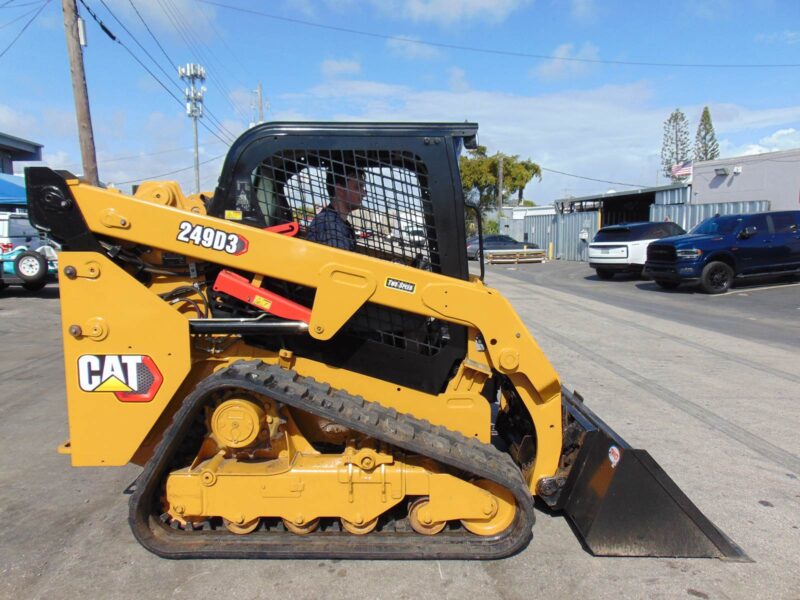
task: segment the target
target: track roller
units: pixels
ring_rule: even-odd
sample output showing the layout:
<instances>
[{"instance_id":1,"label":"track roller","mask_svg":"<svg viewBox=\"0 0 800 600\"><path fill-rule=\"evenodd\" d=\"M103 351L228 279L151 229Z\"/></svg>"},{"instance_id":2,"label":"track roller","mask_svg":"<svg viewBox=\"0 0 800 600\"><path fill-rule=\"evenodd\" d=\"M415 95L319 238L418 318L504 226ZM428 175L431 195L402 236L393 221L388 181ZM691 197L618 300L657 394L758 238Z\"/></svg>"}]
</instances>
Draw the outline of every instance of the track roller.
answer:
<instances>
[{"instance_id":1,"label":"track roller","mask_svg":"<svg viewBox=\"0 0 800 600\"><path fill-rule=\"evenodd\" d=\"M413 530L418 533L425 535L434 535L442 531L448 523L446 521L438 522L432 521L427 508L430 500L426 497L416 499L412 502L409 508L408 520Z\"/></svg>"},{"instance_id":2,"label":"track roller","mask_svg":"<svg viewBox=\"0 0 800 600\"><path fill-rule=\"evenodd\" d=\"M357 535L364 535L369 533L374 530L378 523L378 519L377 517L369 521L359 524L354 523L342 518L341 521L343 528L350 533Z\"/></svg>"},{"instance_id":3,"label":"track roller","mask_svg":"<svg viewBox=\"0 0 800 600\"><path fill-rule=\"evenodd\" d=\"M320 523L319 517L310 521L299 524L286 519L282 520L286 529L291 532L298 535L306 535L315 531L318 527Z\"/></svg>"},{"instance_id":4,"label":"track roller","mask_svg":"<svg viewBox=\"0 0 800 600\"><path fill-rule=\"evenodd\" d=\"M467 530L477 535L486 536L496 535L506 530L513 522L517 509L513 494L508 490L495 482L484 479L480 479L472 483L488 492L484 512L488 517L481 519L462 519L461 523Z\"/></svg>"},{"instance_id":5,"label":"track roller","mask_svg":"<svg viewBox=\"0 0 800 600\"><path fill-rule=\"evenodd\" d=\"M244 522L240 524L223 518L223 523L228 530L233 533L239 535L245 535L254 531L258 526L260 522L260 518L256 517L250 521Z\"/></svg>"}]
</instances>

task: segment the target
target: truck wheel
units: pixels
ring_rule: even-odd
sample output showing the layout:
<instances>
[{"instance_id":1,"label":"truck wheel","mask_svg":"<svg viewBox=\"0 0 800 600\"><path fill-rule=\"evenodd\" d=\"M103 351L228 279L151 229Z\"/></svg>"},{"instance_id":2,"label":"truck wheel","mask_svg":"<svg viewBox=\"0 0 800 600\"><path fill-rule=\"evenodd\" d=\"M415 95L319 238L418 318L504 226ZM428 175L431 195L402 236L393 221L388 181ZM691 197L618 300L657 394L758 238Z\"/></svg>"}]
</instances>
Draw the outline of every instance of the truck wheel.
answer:
<instances>
[{"instance_id":1,"label":"truck wheel","mask_svg":"<svg viewBox=\"0 0 800 600\"><path fill-rule=\"evenodd\" d=\"M679 286L679 282L674 281L662 280L655 280L656 284L663 289L667 289L670 290L675 289Z\"/></svg>"},{"instance_id":2,"label":"truck wheel","mask_svg":"<svg viewBox=\"0 0 800 600\"><path fill-rule=\"evenodd\" d=\"M46 282L47 270L47 263L45 258L39 252L31 251L25 251L16 257L14 264L14 270L17 276L26 284L37 284Z\"/></svg>"},{"instance_id":3,"label":"truck wheel","mask_svg":"<svg viewBox=\"0 0 800 600\"><path fill-rule=\"evenodd\" d=\"M726 292L730 287L733 281L734 275L733 269L725 263L717 261L712 261L704 267L700 280L700 284L703 291L709 294L718 294Z\"/></svg>"},{"instance_id":4,"label":"truck wheel","mask_svg":"<svg viewBox=\"0 0 800 600\"><path fill-rule=\"evenodd\" d=\"M614 271L606 269L596 269L597 275L599 279L604 280L611 280L614 276Z\"/></svg>"}]
</instances>

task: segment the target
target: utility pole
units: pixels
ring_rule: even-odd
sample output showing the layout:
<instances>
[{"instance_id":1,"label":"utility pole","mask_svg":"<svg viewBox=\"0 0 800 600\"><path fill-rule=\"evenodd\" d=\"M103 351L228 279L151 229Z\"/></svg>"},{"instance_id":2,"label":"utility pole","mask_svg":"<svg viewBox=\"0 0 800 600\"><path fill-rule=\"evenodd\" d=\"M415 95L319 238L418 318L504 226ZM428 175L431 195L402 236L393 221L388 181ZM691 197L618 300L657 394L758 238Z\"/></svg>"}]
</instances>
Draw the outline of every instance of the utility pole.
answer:
<instances>
[{"instance_id":1,"label":"utility pole","mask_svg":"<svg viewBox=\"0 0 800 600\"><path fill-rule=\"evenodd\" d=\"M503 182L503 155L499 155L498 162L498 176L497 180L498 184L497 189L498 213L498 222L502 215L502 204Z\"/></svg>"},{"instance_id":2,"label":"utility pole","mask_svg":"<svg viewBox=\"0 0 800 600\"><path fill-rule=\"evenodd\" d=\"M99 180L96 156L83 60L83 55L79 37L79 31L76 0L62 0L62 8L64 16L64 23L75 105L81 151L84 178L92 185L99 186Z\"/></svg>"},{"instance_id":3,"label":"utility pole","mask_svg":"<svg viewBox=\"0 0 800 600\"><path fill-rule=\"evenodd\" d=\"M181 79L187 82L189 86L185 90L187 115L191 118L193 123L194 145L195 193L200 193L199 150L198 139L198 119L203 116L203 99L206 89L204 85L197 86L197 82L201 83L205 81L205 70L201 65L189 63L184 67L179 67L178 72Z\"/></svg>"}]
</instances>

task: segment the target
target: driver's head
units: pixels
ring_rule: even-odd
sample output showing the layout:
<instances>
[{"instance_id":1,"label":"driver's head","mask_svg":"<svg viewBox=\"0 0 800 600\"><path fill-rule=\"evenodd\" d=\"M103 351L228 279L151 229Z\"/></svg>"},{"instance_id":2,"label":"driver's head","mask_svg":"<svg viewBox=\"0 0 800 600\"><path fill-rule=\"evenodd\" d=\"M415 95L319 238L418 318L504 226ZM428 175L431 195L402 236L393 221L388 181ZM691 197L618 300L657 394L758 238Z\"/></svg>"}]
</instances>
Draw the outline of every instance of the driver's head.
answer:
<instances>
[{"instance_id":1,"label":"driver's head","mask_svg":"<svg viewBox=\"0 0 800 600\"><path fill-rule=\"evenodd\" d=\"M336 204L338 209L345 210L351 212L359 208L366 194L366 188L364 172L355 166L336 163L332 168L328 169L326 181L330 197Z\"/></svg>"}]
</instances>

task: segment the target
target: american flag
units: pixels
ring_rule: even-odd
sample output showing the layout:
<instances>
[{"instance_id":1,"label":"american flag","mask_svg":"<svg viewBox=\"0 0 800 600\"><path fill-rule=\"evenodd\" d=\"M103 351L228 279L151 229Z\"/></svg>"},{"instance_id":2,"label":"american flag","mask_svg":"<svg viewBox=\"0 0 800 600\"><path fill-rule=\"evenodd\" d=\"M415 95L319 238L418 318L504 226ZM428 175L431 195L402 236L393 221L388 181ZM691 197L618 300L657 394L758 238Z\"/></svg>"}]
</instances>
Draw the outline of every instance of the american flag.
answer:
<instances>
[{"instance_id":1,"label":"american flag","mask_svg":"<svg viewBox=\"0 0 800 600\"><path fill-rule=\"evenodd\" d=\"M692 160L686 160L673 166L671 169L671 173L674 178L680 178L687 177L692 175Z\"/></svg>"}]
</instances>

